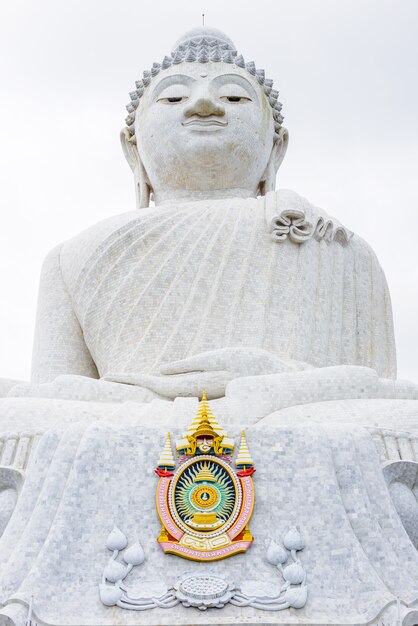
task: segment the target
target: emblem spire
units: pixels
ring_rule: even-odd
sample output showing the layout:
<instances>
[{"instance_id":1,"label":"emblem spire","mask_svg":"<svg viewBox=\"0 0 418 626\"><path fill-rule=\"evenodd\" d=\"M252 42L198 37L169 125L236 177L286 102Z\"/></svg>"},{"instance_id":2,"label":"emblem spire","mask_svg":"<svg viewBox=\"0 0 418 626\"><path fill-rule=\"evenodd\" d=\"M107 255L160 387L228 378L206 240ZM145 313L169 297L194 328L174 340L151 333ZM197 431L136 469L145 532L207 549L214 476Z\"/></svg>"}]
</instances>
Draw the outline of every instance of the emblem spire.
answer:
<instances>
[{"instance_id":1,"label":"emblem spire","mask_svg":"<svg viewBox=\"0 0 418 626\"><path fill-rule=\"evenodd\" d=\"M237 457L235 463L238 469L246 469L253 466L253 461L249 451L244 430L243 430L241 435L241 439Z\"/></svg>"},{"instance_id":2,"label":"emblem spire","mask_svg":"<svg viewBox=\"0 0 418 626\"><path fill-rule=\"evenodd\" d=\"M215 417L212 412L204 390L203 389L202 398L199 404L198 410L190 426L181 439L176 442L176 449L179 455L184 454L188 456L195 454L197 448L202 452L206 453L213 449L214 454L231 454L234 448L234 444L232 439L228 437L224 430Z\"/></svg>"},{"instance_id":3,"label":"emblem spire","mask_svg":"<svg viewBox=\"0 0 418 626\"><path fill-rule=\"evenodd\" d=\"M158 468L165 470L173 470L175 467L175 460L172 452L171 443L171 437L169 432L166 438L165 443L158 462Z\"/></svg>"},{"instance_id":4,"label":"emblem spire","mask_svg":"<svg viewBox=\"0 0 418 626\"><path fill-rule=\"evenodd\" d=\"M221 426L213 414L210 408L209 403L207 400L205 389L202 393L202 398L199 404L199 407L195 417L189 427L185 435L186 437L194 434L198 429L202 422L208 422L209 424L215 432L217 434L222 436L226 434Z\"/></svg>"}]
</instances>

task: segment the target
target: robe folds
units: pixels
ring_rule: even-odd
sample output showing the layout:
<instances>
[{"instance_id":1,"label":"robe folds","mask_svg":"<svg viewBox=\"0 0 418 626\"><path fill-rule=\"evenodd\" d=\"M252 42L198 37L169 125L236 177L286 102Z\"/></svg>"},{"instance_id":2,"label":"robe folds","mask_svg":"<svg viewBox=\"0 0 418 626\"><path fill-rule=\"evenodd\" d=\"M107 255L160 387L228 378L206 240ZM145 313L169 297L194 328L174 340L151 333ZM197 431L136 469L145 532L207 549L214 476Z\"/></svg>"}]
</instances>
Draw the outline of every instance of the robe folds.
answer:
<instances>
[{"instance_id":1,"label":"robe folds","mask_svg":"<svg viewBox=\"0 0 418 626\"><path fill-rule=\"evenodd\" d=\"M230 347L262 348L286 359L300 360L316 367L346 364L369 366L385 377L396 377L395 351L390 297L382 269L368 244L294 192L278 191L261 198L206 200L129 212L104 221L62 245L59 251L59 269L72 311L79 323L84 341L100 376L118 373L158 373L161 364L207 351ZM286 236L279 240L274 237L275 217L288 208L302 211L310 224L323 223L313 235L298 243ZM40 338L37 345L47 361L48 355Z\"/></svg>"}]
</instances>

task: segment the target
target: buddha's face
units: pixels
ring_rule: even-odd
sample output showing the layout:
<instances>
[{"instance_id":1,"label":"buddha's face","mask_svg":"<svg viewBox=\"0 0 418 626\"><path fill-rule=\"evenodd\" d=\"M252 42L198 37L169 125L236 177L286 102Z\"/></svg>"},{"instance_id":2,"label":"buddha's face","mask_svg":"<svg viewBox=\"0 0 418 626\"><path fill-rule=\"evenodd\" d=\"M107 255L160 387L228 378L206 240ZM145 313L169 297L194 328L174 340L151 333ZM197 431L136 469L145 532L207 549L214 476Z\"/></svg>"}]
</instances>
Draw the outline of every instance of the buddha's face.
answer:
<instances>
[{"instance_id":1,"label":"buddha's face","mask_svg":"<svg viewBox=\"0 0 418 626\"><path fill-rule=\"evenodd\" d=\"M156 197L166 190L216 190L229 189L246 190L249 195L255 195L272 152L274 136L274 122L271 109L266 97L256 80L245 70L231 64L194 62L174 65L154 78L141 100L136 114L135 129L137 149L147 177Z\"/></svg>"}]
</instances>

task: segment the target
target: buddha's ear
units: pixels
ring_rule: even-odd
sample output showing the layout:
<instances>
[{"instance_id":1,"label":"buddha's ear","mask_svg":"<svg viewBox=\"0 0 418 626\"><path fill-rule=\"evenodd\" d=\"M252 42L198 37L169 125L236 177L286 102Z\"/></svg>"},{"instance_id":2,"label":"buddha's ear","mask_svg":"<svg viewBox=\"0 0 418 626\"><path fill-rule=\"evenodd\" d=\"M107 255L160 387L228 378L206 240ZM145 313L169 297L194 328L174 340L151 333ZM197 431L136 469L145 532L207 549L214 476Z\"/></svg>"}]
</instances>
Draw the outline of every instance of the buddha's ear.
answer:
<instances>
[{"instance_id":1,"label":"buddha's ear","mask_svg":"<svg viewBox=\"0 0 418 626\"><path fill-rule=\"evenodd\" d=\"M275 136L276 138L274 142L269 160L265 171L259 186L261 195L265 195L267 192L275 190L276 176L279 168L285 156L288 144L289 135L287 129L282 126L279 131Z\"/></svg>"},{"instance_id":2,"label":"buddha's ear","mask_svg":"<svg viewBox=\"0 0 418 626\"><path fill-rule=\"evenodd\" d=\"M120 135L121 145L126 159L134 175L136 202L137 209L143 208L147 208L149 204L151 190L146 173L135 142L134 142L127 128L122 128Z\"/></svg>"}]
</instances>

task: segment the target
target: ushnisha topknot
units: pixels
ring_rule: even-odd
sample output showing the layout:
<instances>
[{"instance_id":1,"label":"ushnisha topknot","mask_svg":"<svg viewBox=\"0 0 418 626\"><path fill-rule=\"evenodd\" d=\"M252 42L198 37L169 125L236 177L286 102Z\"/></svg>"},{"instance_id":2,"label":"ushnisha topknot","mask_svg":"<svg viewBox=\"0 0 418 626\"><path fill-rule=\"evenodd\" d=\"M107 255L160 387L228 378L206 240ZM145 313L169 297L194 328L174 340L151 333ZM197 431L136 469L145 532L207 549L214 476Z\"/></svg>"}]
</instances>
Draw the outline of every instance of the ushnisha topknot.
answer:
<instances>
[{"instance_id":1,"label":"ushnisha topknot","mask_svg":"<svg viewBox=\"0 0 418 626\"><path fill-rule=\"evenodd\" d=\"M273 80L266 78L264 70L257 69L253 61L245 62L243 56L238 54L233 43L227 35L215 28L201 27L186 32L175 44L170 56L165 56L161 63L153 63L151 70L144 70L142 80L136 81L136 89L130 93L131 102L126 106L129 115L125 119L131 142L136 144L135 131L135 115L141 98L152 79L162 71L172 66L185 62L221 62L233 64L246 70L255 78L262 88L271 105L275 128L275 140L279 139L279 132L284 118L281 113L282 105L278 100L279 92L273 89Z\"/></svg>"}]
</instances>

